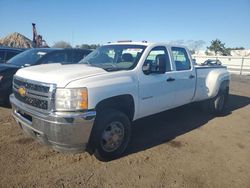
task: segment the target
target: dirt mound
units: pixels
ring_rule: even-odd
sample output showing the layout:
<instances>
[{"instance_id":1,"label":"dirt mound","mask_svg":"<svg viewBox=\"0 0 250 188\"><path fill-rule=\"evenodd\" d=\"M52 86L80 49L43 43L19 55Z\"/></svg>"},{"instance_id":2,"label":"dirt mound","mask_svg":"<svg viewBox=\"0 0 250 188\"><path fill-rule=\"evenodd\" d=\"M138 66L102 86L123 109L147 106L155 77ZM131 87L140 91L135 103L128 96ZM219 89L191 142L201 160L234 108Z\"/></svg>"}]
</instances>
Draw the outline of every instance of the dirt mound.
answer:
<instances>
[{"instance_id":1,"label":"dirt mound","mask_svg":"<svg viewBox=\"0 0 250 188\"><path fill-rule=\"evenodd\" d=\"M0 40L0 45L12 47L23 48L30 48L34 47L34 45L32 41L26 37L21 34L17 32L13 33L1 39Z\"/></svg>"}]
</instances>

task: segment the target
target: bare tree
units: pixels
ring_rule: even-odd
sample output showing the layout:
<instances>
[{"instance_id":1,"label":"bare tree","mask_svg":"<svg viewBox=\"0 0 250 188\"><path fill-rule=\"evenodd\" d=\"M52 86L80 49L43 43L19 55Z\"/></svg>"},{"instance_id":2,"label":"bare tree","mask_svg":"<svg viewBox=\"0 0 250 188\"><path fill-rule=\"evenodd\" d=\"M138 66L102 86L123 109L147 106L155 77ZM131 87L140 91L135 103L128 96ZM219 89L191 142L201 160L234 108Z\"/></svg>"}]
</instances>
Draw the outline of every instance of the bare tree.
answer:
<instances>
[{"instance_id":1,"label":"bare tree","mask_svg":"<svg viewBox=\"0 0 250 188\"><path fill-rule=\"evenodd\" d=\"M57 41L59 42L55 42L53 46L55 48L72 48L72 47L68 42L62 41Z\"/></svg>"},{"instance_id":2,"label":"bare tree","mask_svg":"<svg viewBox=\"0 0 250 188\"><path fill-rule=\"evenodd\" d=\"M205 44L205 41L201 40L190 40L186 41L182 39L178 40L173 40L169 42L169 44L182 45L184 45L188 47L191 52L191 53L195 53L195 51L197 51L201 49Z\"/></svg>"},{"instance_id":3,"label":"bare tree","mask_svg":"<svg viewBox=\"0 0 250 188\"><path fill-rule=\"evenodd\" d=\"M187 40L187 45L190 50L190 51L194 52L199 50L205 45L205 41L201 40L189 40L188 42Z\"/></svg>"}]
</instances>

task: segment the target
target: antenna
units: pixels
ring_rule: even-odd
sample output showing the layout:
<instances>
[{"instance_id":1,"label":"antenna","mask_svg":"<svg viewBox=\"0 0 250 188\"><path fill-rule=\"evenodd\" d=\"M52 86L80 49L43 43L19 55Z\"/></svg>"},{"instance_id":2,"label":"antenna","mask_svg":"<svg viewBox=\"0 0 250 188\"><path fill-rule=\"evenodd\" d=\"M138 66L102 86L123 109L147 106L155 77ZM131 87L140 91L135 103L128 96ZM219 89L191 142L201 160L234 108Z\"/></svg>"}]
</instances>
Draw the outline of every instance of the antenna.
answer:
<instances>
[{"instance_id":1,"label":"antenna","mask_svg":"<svg viewBox=\"0 0 250 188\"><path fill-rule=\"evenodd\" d=\"M71 46L74 47L74 30L72 28L71 39Z\"/></svg>"},{"instance_id":2,"label":"antenna","mask_svg":"<svg viewBox=\"0 0 250 188\"><path fill-rule=\"evenodd\" d=\"M33 43L34 43L36 48L45 47L45 46L48 47L45 40L43 40L42 36L37 33L36 24L34 23L32 23L33 38Z\"/></svg>"}]
</instances>

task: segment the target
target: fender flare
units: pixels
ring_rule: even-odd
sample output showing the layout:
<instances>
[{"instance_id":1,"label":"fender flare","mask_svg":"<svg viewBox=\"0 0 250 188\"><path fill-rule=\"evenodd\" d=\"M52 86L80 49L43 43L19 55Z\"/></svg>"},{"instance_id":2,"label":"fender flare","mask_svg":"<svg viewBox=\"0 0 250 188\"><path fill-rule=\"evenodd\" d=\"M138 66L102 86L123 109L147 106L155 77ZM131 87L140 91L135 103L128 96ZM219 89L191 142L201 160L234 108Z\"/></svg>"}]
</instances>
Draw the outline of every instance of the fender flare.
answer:
<instances>
[{"instance_id":1,"label":"fender flare","mask_svg":"<svg viewBox=\"0 0 250 188\"><path fill-rule=\"evenodd\" d=\"M220 90L228 88L230 83L230 77L228 72L223 72L219 70L214 70L209 73L206 80L206 85L208 92L208 97L211 98L216 96Z\"/></svg>"}]
</instances>

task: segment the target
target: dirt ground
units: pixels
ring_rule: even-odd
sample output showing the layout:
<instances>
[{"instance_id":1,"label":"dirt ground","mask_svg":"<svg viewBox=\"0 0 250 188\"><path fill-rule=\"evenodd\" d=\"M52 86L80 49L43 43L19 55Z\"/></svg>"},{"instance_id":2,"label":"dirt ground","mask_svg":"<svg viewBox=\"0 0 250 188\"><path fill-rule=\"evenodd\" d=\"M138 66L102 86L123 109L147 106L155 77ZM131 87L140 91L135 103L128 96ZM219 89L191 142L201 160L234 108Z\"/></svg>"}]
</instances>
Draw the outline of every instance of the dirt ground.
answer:
<instances>
[{"instance_id":1,"label":"dirt ground","mask_svg":"<svg viewBox=\"0 0 250 188\"><path fill-rule=\"evenodd\" d=\"M221 117L214 117L198 110L194 105L190 105L155 115L138 121L134 123L132 140L129 148L125 155L119 159L106 163L98 161L92 156L86 153L78 154L64 154L56 152L49 148L40 144L24 135L19 127L15 124L10 115L10 109L0 107L0 187L91 187L157 187L238 187L236 188L250 187L250 82L250 77L245 77L233 76L232 78L229 101L226 114Z\"/></svg>"}]
</instances>

